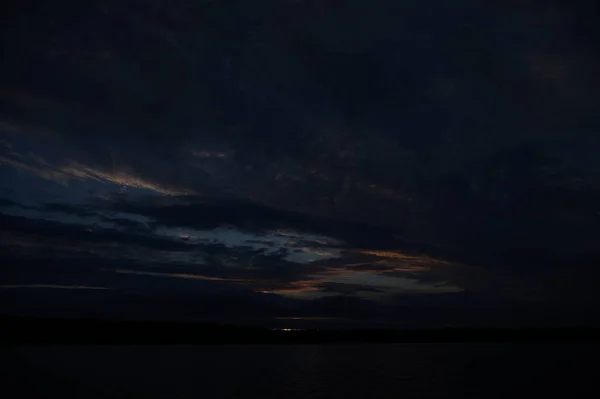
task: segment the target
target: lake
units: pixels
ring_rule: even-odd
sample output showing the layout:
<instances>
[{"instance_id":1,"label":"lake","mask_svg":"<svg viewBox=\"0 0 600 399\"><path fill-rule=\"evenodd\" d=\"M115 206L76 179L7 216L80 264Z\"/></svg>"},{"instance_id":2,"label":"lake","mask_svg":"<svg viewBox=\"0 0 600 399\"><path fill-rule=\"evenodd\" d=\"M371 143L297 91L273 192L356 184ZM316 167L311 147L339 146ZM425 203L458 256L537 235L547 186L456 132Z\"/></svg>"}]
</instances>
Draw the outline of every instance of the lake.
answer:
<instances>
[{"instance_id":1,"label":"lake","mask_svg":"<svg viewBox=\"0 0 600 399\"><path fill-rule=\"evenodd\" d=\"M596 397L600 390L598 386L600 344L482 344L289 345L208 345L186 346L32 346L4 347L0 362L3 375L3 397L108 398L385 398L496 398L524 397L539 398L561 396L571 398Z\"/></svg>"}]
</instances>

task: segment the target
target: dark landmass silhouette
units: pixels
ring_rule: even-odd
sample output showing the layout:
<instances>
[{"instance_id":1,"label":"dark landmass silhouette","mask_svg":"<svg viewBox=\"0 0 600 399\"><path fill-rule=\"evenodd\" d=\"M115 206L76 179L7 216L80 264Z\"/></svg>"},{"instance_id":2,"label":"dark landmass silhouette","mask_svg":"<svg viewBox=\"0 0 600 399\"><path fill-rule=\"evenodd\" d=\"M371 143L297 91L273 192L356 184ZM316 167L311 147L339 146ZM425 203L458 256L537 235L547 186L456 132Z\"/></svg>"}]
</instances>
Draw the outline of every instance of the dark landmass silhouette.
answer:
<instances>
[{"instance_id":1,"label":"dark landmass silhouette","mask_svg":"<svg viewBox=\"0 0 600 399\"><path fill-rule=\"evenodd\" d=\"M600 329L595 327L522 328L515 329L505 328L450 328L428 329L392 330L319 330L272 329L261 327L163 321L131 321L88 319L58 319L8 316L0 316L0 340L5 343L21 343L144 344L326 344L349 343L456 342L545 342L549 341L600 342Z\"/></svg>"}]
</instances>

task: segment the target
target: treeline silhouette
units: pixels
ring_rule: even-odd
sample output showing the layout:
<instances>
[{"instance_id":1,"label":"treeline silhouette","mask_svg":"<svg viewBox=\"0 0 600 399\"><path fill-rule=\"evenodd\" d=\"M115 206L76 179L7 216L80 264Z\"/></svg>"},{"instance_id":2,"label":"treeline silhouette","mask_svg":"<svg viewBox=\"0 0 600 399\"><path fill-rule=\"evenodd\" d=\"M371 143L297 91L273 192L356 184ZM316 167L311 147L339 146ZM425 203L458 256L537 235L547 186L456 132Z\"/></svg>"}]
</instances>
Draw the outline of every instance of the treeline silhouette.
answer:
<instances>
[{"instance_id":1,"label":"treeline silhouette","mask_svg":"<svg viewBox=\"0 0 600 399\"><path fill-rule=\"evenodd\" d=\"M67 319L0 316L0 339L5 343L97 343L103 344L117 343L145 344L316 344L355 343L450 342L525 342L566 341L579 342L600 341L600 329L589 327L541 328L455 328L392 330L295 330L271 329L264 327L175 322L171 321L131 321L88 319Z\"/></svg>"}]
</instances>

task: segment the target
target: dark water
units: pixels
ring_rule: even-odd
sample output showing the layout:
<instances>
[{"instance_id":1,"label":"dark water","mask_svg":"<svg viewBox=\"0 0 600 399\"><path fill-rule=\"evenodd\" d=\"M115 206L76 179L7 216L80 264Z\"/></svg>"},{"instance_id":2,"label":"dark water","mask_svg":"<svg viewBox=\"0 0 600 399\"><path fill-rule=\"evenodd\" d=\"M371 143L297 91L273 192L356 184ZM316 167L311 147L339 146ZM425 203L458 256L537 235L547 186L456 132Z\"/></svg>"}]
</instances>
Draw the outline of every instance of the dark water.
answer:
<instances>
[{"instance_id":1,"label":"dark water","mask_svg":"<svg viewBox=\"0 0 600 399\"><path fill-rule=\"evenodd\" d=\"M283 346L132 346L32 347L4 348L2 359L2 397L94 398L98 397L149 398L452 398L566 397L571 398L598 397L600 345L546 344L399 344L395 345Z\"/></svg>"}]
</instances>

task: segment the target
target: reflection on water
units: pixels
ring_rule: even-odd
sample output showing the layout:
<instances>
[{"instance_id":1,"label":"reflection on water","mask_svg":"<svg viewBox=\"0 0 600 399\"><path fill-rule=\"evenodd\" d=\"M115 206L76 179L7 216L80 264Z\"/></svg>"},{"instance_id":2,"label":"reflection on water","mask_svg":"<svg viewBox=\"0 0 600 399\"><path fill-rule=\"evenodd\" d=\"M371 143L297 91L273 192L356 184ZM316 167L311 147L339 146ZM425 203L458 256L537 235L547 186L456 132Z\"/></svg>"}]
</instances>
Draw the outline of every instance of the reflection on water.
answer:
<instances>
[{"instance_id":1,"label":"reflection on water","mask_svg":"<svg viewBox=\"0 0 600 399\"><path fill-rule=\"evenodd\" d=\"M539 397L561 394L571 397L592 397L595 389L594 379L599 376L594 363L600 353L600 345L464 344L400 344L396 345L350 345L248 346L234 345L212 346L122 346L22 347L11 349L1 362L10 387L4 392L14 392L17 397L78 397L213 398L432 398L499 397Z\"/></svg>"}]
</instances>

